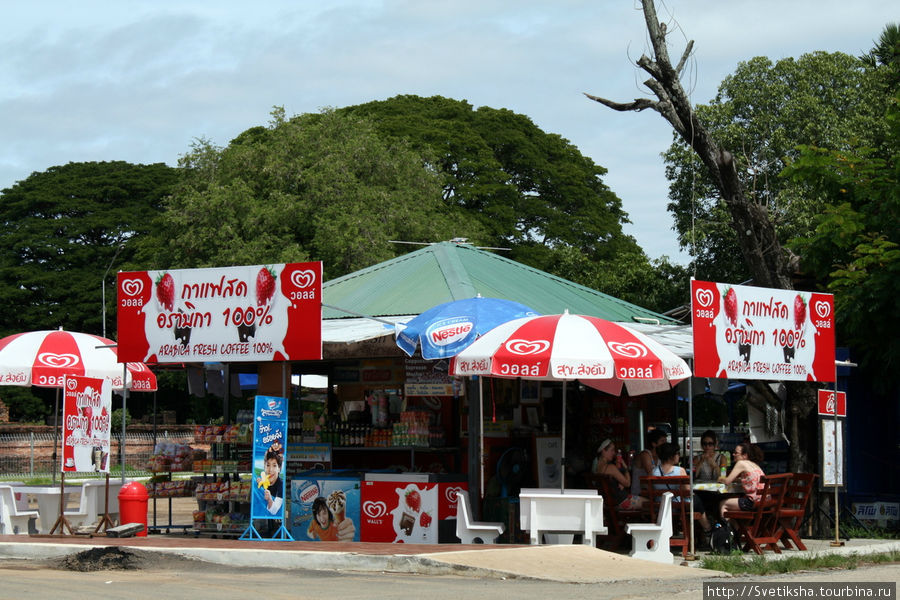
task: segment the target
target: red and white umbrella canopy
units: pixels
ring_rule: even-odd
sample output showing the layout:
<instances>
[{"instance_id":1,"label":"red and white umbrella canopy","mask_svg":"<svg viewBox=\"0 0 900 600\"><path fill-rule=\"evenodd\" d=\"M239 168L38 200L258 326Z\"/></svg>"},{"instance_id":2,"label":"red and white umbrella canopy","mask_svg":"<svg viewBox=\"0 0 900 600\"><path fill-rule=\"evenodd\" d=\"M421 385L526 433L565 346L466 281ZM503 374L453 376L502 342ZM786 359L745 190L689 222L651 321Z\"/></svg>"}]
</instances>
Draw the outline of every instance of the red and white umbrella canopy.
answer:
<instances>
[{"instance_id":1,"label":"red and white umbrella canopy","mask_svg":"<svg viewBox=\"0 0 900 600\"><path fill-rule=\"evenodd\" d=\"M0 339L0 385L31 386L61 388L66 374L110 379L113 389L123 389L123 364L118 362L114 341L96 335L60 330L25 332ZM134 391L155 391L157 387L156 376L142 363L127 363L128 377L128 389Z\"/></svg>"},{"instance_id":2,"label":"red and white umbrella canopy","mask_svg":"<svg viewBox=\"0 0 900 600\"><path fill-rule=\"evenodd\" d=\"M566 314L528 317L507 322L489 331L451 360L450 373L456 376L481 375L547 380L580 380L586 384L611 393L619 393L624 382L631 393L661 391L690 376L690 369L685 361L653 339L624 325L590 316Z\"/></svg>"}]
</instances>

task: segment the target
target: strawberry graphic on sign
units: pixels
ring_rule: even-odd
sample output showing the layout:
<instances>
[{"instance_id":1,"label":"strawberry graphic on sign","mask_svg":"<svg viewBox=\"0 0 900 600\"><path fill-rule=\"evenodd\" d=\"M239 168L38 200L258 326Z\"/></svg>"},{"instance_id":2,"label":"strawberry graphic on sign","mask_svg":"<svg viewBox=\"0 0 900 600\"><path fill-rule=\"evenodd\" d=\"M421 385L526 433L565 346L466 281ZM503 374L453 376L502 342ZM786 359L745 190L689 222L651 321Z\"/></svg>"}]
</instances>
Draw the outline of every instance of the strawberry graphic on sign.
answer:
<instances>
[{"instance_id":1,"label":"strawberry graphic on sign","mask_svg":"<svg viewBox=\"0 0 900 600\"><path fill-rule=\"evenodd\" d=\"M256 298L258 306L264 306L269 303L273 296L275 291L276 279L275 271L269 267L262 267L258 273L256 280Z\"/></svg>"},{"instance_id":2,"label":"strawberry graphic on sign","mask_svg":"<svg viewBox=\"0 0 900 600\"><path fill-rule=\"evenodd\" d=\"M797 294L794 300L794 321L795 329L801 329L806 319L806 303L800 294Z\"/></svg>"},{"instance_id":3,"label":"strawberry graphic on sign","mask_svg":"<svg viewBox=\"0 0 900 600\"><path fill-rule=\"evenodd\" d=\"M173 311L175 302L175 284L172 275L168 273L165 273L156 280L156 296L161 305L168 311Z\"/></svg>"},{"instance_id":4,"label":"strawberry graphic on sign","mask_svg":"<svg viewBox=\"0 0 900 600\"><path fill-rule=\"evenodd\" d=\"M432 517L428 512L423 512L420 516L419 522L422 528L426 528L430 526L432 522Z\"/></svg>"},{"instance_id":5,"label":"strawberry graphic on sign","mask_svg":"<svg viewBox=\"0 0 900 600\"><path fill-rule=\"evenodd\" d=\"M415 512L419 512L421 508L421 498L420 494L417 490L413 490L406 493L405 499L406 503L409 508Z\"/></svg>"},{"instance_id":6,"label":"strawberry graphic on sign","mask_svg":"<svg viewBox=\"0 0 900 600\"><path fill-rule=\"evenodd\" d=\"M723 299L724 311L727 319L733 326L737 326L738 316L737 296L734 288L729 288L726 293Z\"/></svg>"}]
</instances>

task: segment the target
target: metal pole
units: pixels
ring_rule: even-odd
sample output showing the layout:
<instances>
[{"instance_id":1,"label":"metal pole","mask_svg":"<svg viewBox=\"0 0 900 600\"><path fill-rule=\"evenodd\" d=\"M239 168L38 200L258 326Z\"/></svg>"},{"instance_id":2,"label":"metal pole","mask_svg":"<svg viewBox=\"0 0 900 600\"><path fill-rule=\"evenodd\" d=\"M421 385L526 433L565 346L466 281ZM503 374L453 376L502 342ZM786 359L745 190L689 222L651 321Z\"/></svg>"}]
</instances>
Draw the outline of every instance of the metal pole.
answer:
<instances>
[{"instance_id":1,"label":"metal pole","mask_svg":"<svg viewBox=\"0 0 900 600\"><path fill-rule=\"evenodd\" d=\"M484 428L483 391L482 382L483 376L478 376L479 406L478 410L479 428L479 441L478 454L480 477L480 484L479 493L482 500L484 497L484 474L485 468L484 445Z\"/></svg>"},{"instance_id":2,"label":"metal pole","mask_svg":"<svg viewBox=\"0 0 900 600\"><path fill-rule=\"evenodd\" d=\"M115 260L124 247L124 244L120 244L117 249L106 270L104 273L102 280L102 336L106 338L106 313L105 290L105 280Z\"/></svg>"},{"instance_id":3,"label":"metal pole","mask_svg":"<svg viewBox=\"0 0 900 600\"><path fill-rule=\"evenodd\" d=\"M689 442L688 459L689 487L690 491L690 517L688 520L688 525L691 529L690 534L690 547L688 559L692 561L695 557L695 541L693 517L694 513L693 470L693 449L692 445L693 433L693 410L692 406L693 398L693 387L691 377L687 378L688 387L688 424L688 437ZM693 372L693 363L691 366L691 372Z\"/></svg>"},{"instance_id":4,"label":"metal pole","mask_svg":"<svg viewBox=\"0 0 900 600\"><path fill-rule=\"evenodd\" d=\"M560 487L561 493L565 488L565 472L566 464L565 453L566 431L566 399L567 383L564 379L562 383L562 415L561 438L561 462L560 467L561 471L560 480Z\"/></svg>"},{"instance_id":5,"label":"metal pole","mask_svg":"<svg viewBox=\"0 0 900 600\"><path fill-rule=\"evenodd\" d=\"M838 365L851 367L858 366L848 361L839 361L835 360L834 395L834 412L833 416L834 424L833 438L834 446L834 463L835 475L834 498L835 539L830 546L842 546L845 544L839 540L839 471L842 478L843 470L843 454L838 454L838 406L837 369ZM837 459L841 458L840 465Z\"/></svg>"},{"instance_id":6,"label":"metal pole","mask_svg":"<svg viewBox=\"0 0 900 600\"><path fill-rule=\"evenodd\" d=\"M122 420L121 443L121 480L123 485L125 484L126 456L126 426L127 404L128 389L127 380L127 363L123 363L123 401Z\"/></svg>"}]
</instances>

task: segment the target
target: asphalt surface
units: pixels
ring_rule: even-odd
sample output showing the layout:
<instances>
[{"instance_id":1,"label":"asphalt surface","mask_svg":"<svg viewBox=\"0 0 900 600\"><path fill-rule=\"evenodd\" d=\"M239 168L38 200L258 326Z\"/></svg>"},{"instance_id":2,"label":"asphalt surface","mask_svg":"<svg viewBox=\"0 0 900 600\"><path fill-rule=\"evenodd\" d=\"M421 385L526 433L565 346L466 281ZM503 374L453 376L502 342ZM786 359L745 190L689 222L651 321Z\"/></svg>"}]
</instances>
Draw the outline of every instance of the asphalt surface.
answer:
<instances>
[{"instance_id":1,"label":"asphalt surface","mask_svg":"<svg viewBox=\"0 0 900 600\"><path fill-rule=\"evenodd\" d=\"M438 545L303 542L223 539L185 535L120 538L73 536L20 536L0 536L0 559L28 559L47 560L78 555L97 548L113 548L142 550L146 553L160 553L160 558L182 557L225 566L293 570L320 570L369 573L397 573L439 575L458 575L498 579L515 578L574 583L595 583L650 580L705 580L728 575L698 568L699 561L682 561L678 554L671 565L634 559L627 556L581 545L543 545L539 546L442 544ZM862 555L900 550L900 540L850 540L840 547L833 547L828 540L805 540L808 551L785 550L781 555L766 551L766 559L803 555L848 554Z\"/></svg>"}]
</instances>

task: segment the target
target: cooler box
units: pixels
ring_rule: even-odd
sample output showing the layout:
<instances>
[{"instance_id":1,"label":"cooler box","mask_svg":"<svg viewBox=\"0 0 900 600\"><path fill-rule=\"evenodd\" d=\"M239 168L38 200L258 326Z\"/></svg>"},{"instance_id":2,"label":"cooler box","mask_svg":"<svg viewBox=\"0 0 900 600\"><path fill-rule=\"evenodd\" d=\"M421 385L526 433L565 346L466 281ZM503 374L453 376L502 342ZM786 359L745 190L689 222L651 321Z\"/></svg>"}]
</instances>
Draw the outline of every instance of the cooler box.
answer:
<instances>
[{"instance_id":1,"label":"cooler box","mask_svg":"<svg viewBox=\"0 0 900 600\"><path fill-rule=\"evenodd\" d=\"M438 474L431 477L436 480L438 487L438 543L459 543L460 540L456 537L457 491L468 491L468 482L462 474Z\"/></svg>"},{"instance_id":2,"label":"cooler box","mask_svg":"<svg viewBox=\"0 0 900 600\"><path fill-rule=\"evenodd\" d=\"M428 474L393 474L386 478L384 474L379 474L371 479L368 474L361 485L361 540L365 542L436 544L438 540L439 503L437 483L427 483Z\"/></svg>"},{"instance_id":3,"label":"cooler box","mask_svg":"<svg viewBox=\"0 0 900 600\"><path fill-rule=\"evenodd\" d=\"M360 480L359 476L336 476L320 475L291 479L291 488L290 533L296 541L338 541L338 531L346 530L347 525L341 526L345 519L351 520L355 532L352 538L340 541L360 541L361 537L360 509L361 505ZM314 508L319 511L319 520L314 519Z\"/></svg>"}]
</instances>

